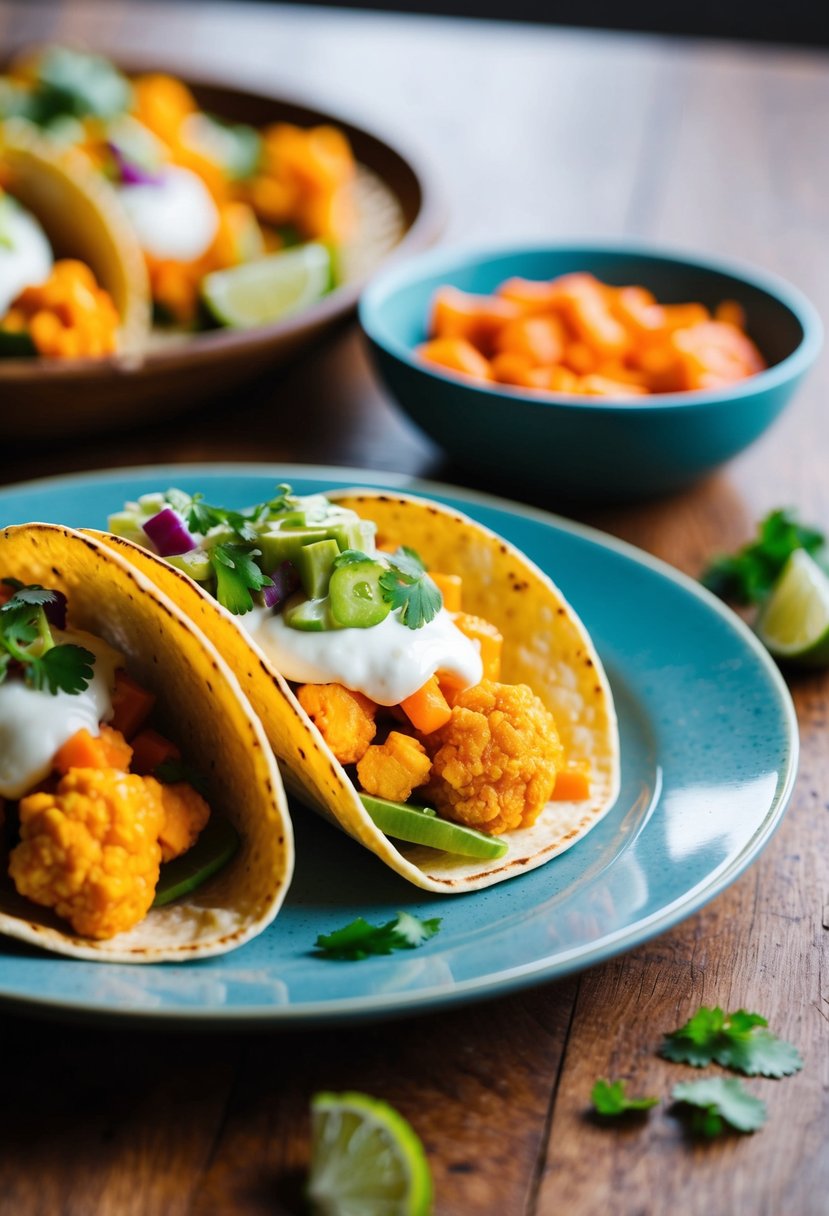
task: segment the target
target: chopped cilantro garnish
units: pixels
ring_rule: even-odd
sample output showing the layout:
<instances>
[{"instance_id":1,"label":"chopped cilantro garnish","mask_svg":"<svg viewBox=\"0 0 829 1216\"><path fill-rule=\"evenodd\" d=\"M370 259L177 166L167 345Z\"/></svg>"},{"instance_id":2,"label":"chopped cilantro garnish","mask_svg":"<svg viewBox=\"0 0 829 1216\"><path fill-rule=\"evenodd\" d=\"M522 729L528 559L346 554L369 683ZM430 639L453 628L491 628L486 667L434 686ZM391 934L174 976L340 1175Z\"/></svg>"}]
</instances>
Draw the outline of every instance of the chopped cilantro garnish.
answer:
<instances>
[{"instance_id":1,"label":"chopped cilantro garnish","mask_svg":"<svg viewBox=\"0 0 829 1216\"><path fill-rule=\"evenodd\" d=\"M727 1125L741 1132L753 1132L764 1124L766 1117L766 1107L764 1102L747 1091L741 1082L735 1078L710 1077L694 1082L684 1082L675 1086L671 1094L675 1102L696 1108L691 1119L691 1129L696 1134L711 1137L721 1134Z\"/></svg>"},{"instance_id":2,"label":"chopped cilantro garnish","mask_svg":"<svg viewBox=\"0 0 829 1216\"><path fill-rule=\"evenodd\" d=\"M403 547L387 557L390 567L380 578L379 583L385 601L390 604L393 610L399 610L401 622L412 629L418 629L435 618L442 605L442 596L434 582L429 578L422 560L413 549Z\"/></svg>"},{"instance_id":3,"label":"chopped cilantro garnish","mask_svg":"<svg viewBox=\"0 0 829 1216\"><path fill-rule=\"evenodd\" d=\"M804 549L822 565L828 565L824 533L799 523L793 511L779 508L767 515L759 525L757 539L745 545L734 554L716 557L700 577L703 584L721 598L745 605L761 602L767 597L792 552L800 548Z\"/></svg>"},{"instance_id":4,"label":"chopped cilantro garnish","mask_svg":"<svg viewBox=\"0 0 829 1216\"><path fill-rule=\"evenodd\" d=\"M14 580L3 580L5 584L15 588L14 594L0 607L0 684L6 679L14 662L20 666L24 680L30 687L56 694L60 691L76 694L84 690L93 678L94 654L83 647L67 643L56 645L44 607L58 602L58 594L36 585L25 586Z\"/></svg>"},{"instance_id":5,"label":"chopped cilantro garnish","mask_svg":"<svg viewBox=\"0 0 829 1216\"><path fill-rule=\"evenodd\" d=\"M371 955L388 955L395 950L417 948L438 933L441 918L424 920L402 911L394 919L380 926L372 925L360 917L330 934L318 936L315 945L317 951L320 956L333 959L353 961L365 959Z\"/></svg>"},{"instance_id":6,"label":"chopped cilantro garnish","mask_svg":"<svg viewBox=\"0 0 829 1216\"><path fill-rule=\"evenodd\" d=\"M601 1078L595 1083L591 1092L591 1102L596 1112L603 1116L614 1117L630 1112L637 1112L647 1110L658 1104L659 1098L653 1097L630 1098L625 1094L626 1083L623 1079L610 1082Z\"/></svg>"},{"instance_id":7,"label":"chopped cilantro garnish","mask_svg":"<svg viewBox=\"0 0 829 1216\"><path fill-rule=\"evenodd\" d=\"M211 550L210 561L217 580L217 600L234 615L241 615L252 610L253 602L250 592L272 585L272 580L259 569L254 558L261 555L260 549L249 549L242 545L228 543L217 545Z\"/></svg>"},{"instance_id":8,"label":"chopped cilantro garnish","mask_svg":"<svg viewBox=\"0 0 829 1216\"><path fill-rule=\"evenodd\" d=\"M703 1006L681 1028L665 1036L661 1052L666 1059L702 1067L714 1062L747 1075L761 1075L777 1078L791 1074L802 1068L802 1060L796 1048L767 1029L767 1020L758 1014L740 1010L726 1015L720 1007L711 1008Z\"/></svg>"},{"instance_id":9,"label":"chopped cilantro garnish","mask_svg":"<svg viewBox=\"0 0 829 1216\"><path fill-rule=\"evenodd\" d=\"M197 493L190 496L177 489L168 490L164 497L170 506L184 516L188 529L195 534L204 535L216 526L229 527L241 540L252 542L257 538L256 526L293 509L298 501L287 484L281 484L277 487L278 493L273 499L239 510L218 507L205 502L203 494Z\"/></svg>"}]
</instances>

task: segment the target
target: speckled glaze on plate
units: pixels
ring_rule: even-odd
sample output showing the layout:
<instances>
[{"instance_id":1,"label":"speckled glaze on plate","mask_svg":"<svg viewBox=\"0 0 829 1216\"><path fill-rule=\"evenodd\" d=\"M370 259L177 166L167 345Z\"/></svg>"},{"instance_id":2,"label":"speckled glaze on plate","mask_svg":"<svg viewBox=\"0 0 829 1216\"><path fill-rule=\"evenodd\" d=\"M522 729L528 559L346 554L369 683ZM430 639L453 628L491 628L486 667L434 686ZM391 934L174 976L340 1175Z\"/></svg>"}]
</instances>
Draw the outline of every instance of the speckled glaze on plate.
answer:
<instances>
[{"instance_id":1,"label":"speckled glaze on plate","mask_svg":"<svg viewBox=\"0 0 829 1216\"><path fill-rule=\"evenodd\" d=\"M774 665L743 623L692 581L619 541L518 504L395 476L339 468L206 465L124 470L40 481L0 490L0 526L34 519L97 527L128 498L174 484L231 507L262 500L283 480L302 492L357 485L388 486L431 495L470 514L519 546L555 579L586 624L606 665L616 700L622 738L622 789L617 805L583 841L545 867L485 891L440 899L413 889L355 843L294 803L297 861L295 880L278 919L262 936L232 954L190 965L165 964L140 968L54 959L8 942L0 942L0 1004L49 1016L158 1024L300 1026L419 1012L491 996L565 975L623 952L670 927L721 892L756 857L779 823L791 793L797 764L798 730L788 690ZM376 922L392 918L399 909L443 918L439 935L419 950L353 963L328 962L312 956L314 939L360 915Z\"/></svg>"}]
</instances>

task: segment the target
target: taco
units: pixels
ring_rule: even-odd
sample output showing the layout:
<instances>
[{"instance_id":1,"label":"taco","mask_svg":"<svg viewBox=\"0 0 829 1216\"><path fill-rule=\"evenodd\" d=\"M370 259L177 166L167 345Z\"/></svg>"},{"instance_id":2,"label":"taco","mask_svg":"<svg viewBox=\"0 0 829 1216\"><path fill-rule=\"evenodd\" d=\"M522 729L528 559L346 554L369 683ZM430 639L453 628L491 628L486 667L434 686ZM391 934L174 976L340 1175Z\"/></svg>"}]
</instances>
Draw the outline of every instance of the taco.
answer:
<instances>
[{"instance_id":1,"label":"taco","mask_svg":"<svg viewBox=\"0 0 829 1216\"><path fill-rule=\"evenodd\" d=\"M85 535L56 525L30 524L0 531L0 808L4 813L0 891L0 933L72 957L121 962L185 961L227 952L258 934L277 915L294 866L292 831L281 781L264 733L231 672L212 646L174 605L132 565Z\"/></svg>"},{"instance_id":2,"label":"taco","mask_svg":"<svg viewBox=\"0 0 829 1216\"><path fill-rule=\"evenodd\" d=\"M151 321L149 283L140 246L113 190L78 151L58 148L24 120L9 120L0 127L0 354L24 354L92 356L139 353L146 347ZM29 325L36 313L53 312L60 325L38 322L42 334ZM71 331L72 339L56 342L56 336Z\"/></svg>"},{"instance_id":3,"label":"taco","mask_svg":"<svg viewBox=\"0 0 829 1216\"><path fill-rule=\"evenodd\" d=\"M144 572L199 625L236 672L267 732L287 783L302 797L418 887L437 892L459 892L487 886L542 864L579 841L615 803L619 783L619 751L616 719L609 684L587 631L551 580L508 542L455 510L413 496L362 490L301 498L284 486L272 501L243 511L226 511L175 490L147 496L109 519L114 534L104 540Z\"/></svg>"}]
</instances>

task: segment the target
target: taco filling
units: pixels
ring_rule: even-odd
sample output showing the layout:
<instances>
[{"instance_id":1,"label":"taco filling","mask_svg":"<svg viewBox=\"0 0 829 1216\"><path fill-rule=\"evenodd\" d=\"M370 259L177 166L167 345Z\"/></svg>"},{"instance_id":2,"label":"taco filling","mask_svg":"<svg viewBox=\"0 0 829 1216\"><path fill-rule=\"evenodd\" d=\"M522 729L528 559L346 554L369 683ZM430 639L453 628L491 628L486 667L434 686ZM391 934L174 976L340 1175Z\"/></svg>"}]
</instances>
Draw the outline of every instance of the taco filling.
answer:
<instances>
[{"instance_id":1,"label":"taco filling","mask_svg":"<svg viewBox=\"0 0 829 1216\"><path fill-rule=\"evenodd\" d=\"M242 511L227 511L175 490L142 498L108 520L111 531L154 552L193 578L229 612L290 688L334 758L345 768L371 820L385 835L467 857L498 859L509 849L500 836L530 830L552 801L587 801L591 792L591 750L563 745L553 711L527 682L503 677L503 629L464 602L464 578L446 565L433 568L410 543L405 531L391 533L349 506L318 495L301 497L283 485L273 500Z\"/></svg>"},{"instance_id":2,"label":"taco filling","mask_svg":"<svg viewBox=\"0 0 829 1216\"><path fill-rule=\"evenodd\" d=\"M98 636L66 626L67 602L62 593L10 579L0 580L0 799L8 852L6 869L20 896L53 910L81 936L105 940L134 928L170 885L162 880L166 865L192 849L211 820L210 806L195 786L200 779L188 769L177 746L149 725L156 697L127 674L124 656ZM230 859L234 850L203 858L192 886ZM229 823L221 836L239 841Z\"/></svg>"},{"instance_id":3,"label":"taco filling","mask_svg":"<svg viewBox=\"0 0 829 1216\"><path fill-rule=\"evenodd\" d=\"M0 532L0 933L74 957L135 962L193 959L226 952L267 927L282 902L292 870L292 832L280 779L261 727L234 678L213 647L153 584L111 551L82 534L56 525L28 524Z\"/></svg>"}]
</instances>

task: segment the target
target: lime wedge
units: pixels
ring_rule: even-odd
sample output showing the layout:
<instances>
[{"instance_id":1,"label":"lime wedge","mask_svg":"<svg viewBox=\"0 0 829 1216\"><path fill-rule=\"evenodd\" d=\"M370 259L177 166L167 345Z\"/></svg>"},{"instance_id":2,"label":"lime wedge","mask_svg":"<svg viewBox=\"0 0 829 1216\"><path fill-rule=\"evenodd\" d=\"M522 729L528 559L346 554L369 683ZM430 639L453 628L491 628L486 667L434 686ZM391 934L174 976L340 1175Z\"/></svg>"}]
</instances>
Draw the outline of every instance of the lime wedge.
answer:
<instances>
[{"instance_id":1,"label":"lime wedge","mask_svg":"<svg viewBox=\"0 0 829 1216\"><path fill-rule=\"evenodd\" d=\"M421 1142L409 1123L388 1104L360 1093L348 1092L343 1094L319 1093L312 1098L312 1152L308 1192L312 1212L317 1216L428 1216L432 1209L432 1183L428 1162Z\"/></svg>"},{"instance_id":2,"label":"lime wedge","mask_svg":"<svg viewBox=\"0 0 829 1216\"><path fill-rule=\"evenodd\" d=\"M761 641L776 658L807 666L829 666L829 577L804 549L798 549L791 554L758 618L756 629Z\"/></svg>"},{"instance_id":3,"label":"lime wedge","mask_svg":"<svg viewBox=\"0 0 829 1216\"><path fill-rule=\"evenodd\" d=\"M202 297L212 316L223 325L236 328L248 328L267 325L307 308L327 292L331 285L331 261L328 247L318 243L309 243L227 269L209 273L202 281Z\"/></svg>"}]
</instances>

